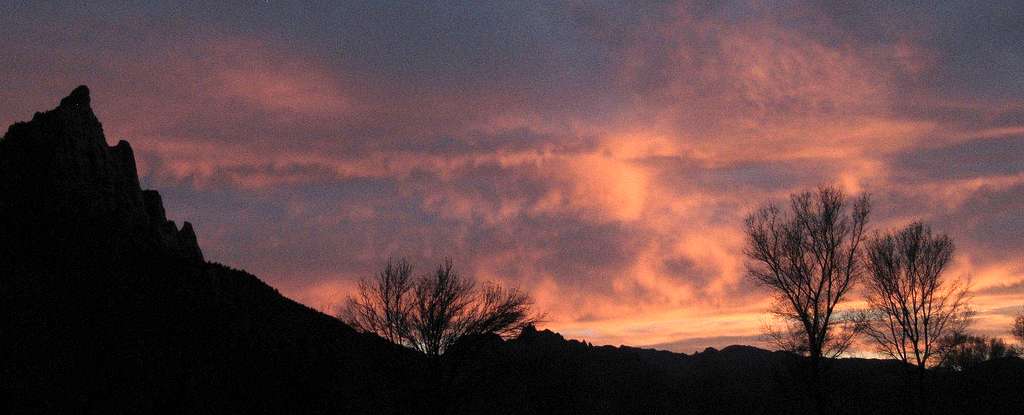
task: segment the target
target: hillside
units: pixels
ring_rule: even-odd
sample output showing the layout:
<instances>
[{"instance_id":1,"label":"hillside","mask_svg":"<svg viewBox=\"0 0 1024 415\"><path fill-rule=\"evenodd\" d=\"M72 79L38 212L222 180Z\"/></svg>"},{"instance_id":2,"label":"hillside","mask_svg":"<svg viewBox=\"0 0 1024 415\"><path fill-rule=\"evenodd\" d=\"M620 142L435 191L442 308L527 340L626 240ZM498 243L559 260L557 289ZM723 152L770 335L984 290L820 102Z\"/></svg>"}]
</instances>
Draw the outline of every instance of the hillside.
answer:
<instances>
[{"instance_id":1,"label":"hillside","mask_svg":"<svg viewBox=\"0 0 1024 415\"><path fill-rule=\"evenodd\" d=\"M160 410L187 413L365 412L370 413L406 412L397 396L409 382L408 374L417 356L374 337L360 334L336 320L288 299L252 275L204 260L189 222L178 227L166 218L158 192L140 189L131 147L125 140L110 148L91 108L88 88L78 87L52 111L35 114L31 121L12 125L0 143L0 219L4 321L2 326L3 384L12 413L145 413Z\"/></svg>"},{"instance_id":2,"label":"hillside","mask_svg":"<svg viewBox=\"0 0 1024 415\"><path fill-rule=\"evenodd\" d=\"M813 404L807 397L804 384L800 380L800 360L789 353L768 351L748 346L730 346L718 351L712 348L690 355L630 347L594 346L567 339L550 331L527 330L519 338L504 342L493 338L489 348L467 363L454 389L466 397L456 400L457 413L540 414L780 414L814 413ZM1024 383L1024 359L1007 359L988 362L965 373L932 372L928 382L936 393L929 413L970 413L980 408L991 413L1018 414L1024 407L1024 395L1019 393ZM838 359L829 361L827 375L830 386L830 412L838 414L897 414L913 412L902 406L905 385L902 376L906 368L896 361L872 359Z\"/></svg>"}]
</instances>

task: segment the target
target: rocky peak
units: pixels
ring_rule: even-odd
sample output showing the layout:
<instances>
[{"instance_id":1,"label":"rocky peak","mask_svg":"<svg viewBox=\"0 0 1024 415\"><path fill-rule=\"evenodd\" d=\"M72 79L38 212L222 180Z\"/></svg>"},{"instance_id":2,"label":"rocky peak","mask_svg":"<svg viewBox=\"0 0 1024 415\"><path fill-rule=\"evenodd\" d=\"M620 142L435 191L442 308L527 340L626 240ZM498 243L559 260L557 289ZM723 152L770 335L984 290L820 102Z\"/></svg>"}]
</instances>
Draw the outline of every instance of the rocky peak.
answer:
<instances>
[{"instance_id":1,"label":"rocky peak","mask_svg":"<svg viewBox=\"0 0 1024 415\"><path fill-rule=\"evenodd\" d=\"M61 100L59 108L72 109L80 108L91 112L89 91L88 87L84 85L80 85L73 90L69 95Z\"/></svg>"},{"instance_id":2,"label":"rocky peak","mask_svg":"<svg viewBox=\"0 0 1024 415\"><path fill-rule=\"evenodd\" d=\"M0 218L4 232L17 233L26 240L45 238L72 241L87 238L83 233L102 233L88 237L98 246L113 244L121 248L150 250L198 261L203 259L191 225L186 222L180 230L173 222L167 220L159 193L141 189L132 148L125 140L109 147L101 125L93 111L88 87L78 86L53 110L35 114L31 121L16 123L10 127L0 143Z\"/></svg>"},{"instance_id":3,"label":"rocky peak","mask_svg":"<svg viewBox=\"0 0 1024 415\"><path fill-rule=\"evenodd\" d=\"M516 340L528 344L540 343L547 344L557 344L564 343L565 341L564 337L559 334L547 329L540 331L532 324L523 328Z\"/></svg>"}]
</instances>

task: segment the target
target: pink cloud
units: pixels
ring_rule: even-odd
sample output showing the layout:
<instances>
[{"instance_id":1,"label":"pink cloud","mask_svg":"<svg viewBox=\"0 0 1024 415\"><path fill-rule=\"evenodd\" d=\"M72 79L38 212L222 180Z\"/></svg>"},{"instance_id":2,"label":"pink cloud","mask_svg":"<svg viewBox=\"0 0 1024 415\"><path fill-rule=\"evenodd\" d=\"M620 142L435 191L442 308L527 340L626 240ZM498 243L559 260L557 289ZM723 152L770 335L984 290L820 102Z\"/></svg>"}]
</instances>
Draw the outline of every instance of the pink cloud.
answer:
<instances>
[{"instance_id":1,"label":"pink cloud","mask_svg":"<svg viewBox=\"0 0 1024 415\"><path fill-rule=\"evenodd\" d=\"M995 195L1018 195L1024 180L1021 169L969 177L945 177L933 166L908 181L899 160L922 151L984 140L1014 140L1024 129L1012 116L1024 107L1020 100L982 101L930 89L927 77L943 65L943 56L915 33L866 46L853 35L828 39L768 15L737 21L693 14L681 6L668 16L623 25L621 31L578 34L604 48L590 64L601 68L565 90L539 91L546 79L508 77L506 82L434 82L449 72L400 74L371 71L347 61L347 54L310 52L279 41L201 33L184 41L159 42L147 50L107 50L93 58L68 46L48 55L31 49L38 68L62 68L62 61L79 62L97 75L81 80L71 70L45 71L3 96L27 116L56 102L54 98L82 81L93 88L95 106L111 140L130 139L149 186L175 188L189 212L208 251L256 273L301 302L328 311L387 255L407 255L423 261L422 267L450 254L473 275L528 289L549 317L548 328L598 343L664 344L687 338L758 335L765 323L766 295L744 280L742 218L759 204L823 182L836 182L846 190L875 192L879 206L873 225L884 230L918 218L936 222L958 238L956 275L973 275L980 291L1022 279L1019 244L1000 257L972 238L973 221L988 221L1014 206L998 205L964 220L947 217ZM980 293L977 308L986 315L1022 301L1020 294ZM842 28L811 12L813 22L838 33ZM1005 319L995 317L979 327L993 333ZM573 61L568 74L587 66Z\"/></svg>"}]
</instances>

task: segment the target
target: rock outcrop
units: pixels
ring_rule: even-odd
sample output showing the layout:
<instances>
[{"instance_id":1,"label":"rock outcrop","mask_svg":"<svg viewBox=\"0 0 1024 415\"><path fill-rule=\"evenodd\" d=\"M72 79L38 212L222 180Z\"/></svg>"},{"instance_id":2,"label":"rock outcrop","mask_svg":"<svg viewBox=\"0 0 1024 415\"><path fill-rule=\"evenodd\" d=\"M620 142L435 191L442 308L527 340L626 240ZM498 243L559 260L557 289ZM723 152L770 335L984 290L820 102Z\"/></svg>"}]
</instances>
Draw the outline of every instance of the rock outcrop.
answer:
<instances>
[{"instance_id":1,"label":"rock outcrop","mask_svg":"<svg viewBox=\"0 0 1024 415\"><path fill-rule=\"evenodd\" d=\"M35 114L31 121L16 123L10 127L0 143L0 220L6 234L21 236L25 243L37 242L51 247L53 240L80 243L84 240L99 249L141 250L170 255L195 261L203 261L203 256L191 225L186 221L180 229L166 217L160 195L155 191L141 189L132 148L126 141L120 141L113 147L107 145L102 126L91 108L88 88L80 85L53 110Z\"/></svg>"},{"instance_id":2,"label":"rock outcrop","mask_svg":"<svg viewBox=\"0 0 1024 415\"><path fill-rule=\"evenodd\" d=\"M419 355L376 337L360 333L336 319L288 299L252 274L204 261L190 223L179 228L168 219L159 193L141 188L131 147L124 141L108 147L101 124L92 111L88 89L79 86L52 111L35 114L30 121L12 125L0 142L0 305L0 397L0 413L22 414L37 413L113 414L130 413L188 413L265 414L298 413L404 414L416 412L402 398L414 384Z\"/></svg>"}]
</instances>

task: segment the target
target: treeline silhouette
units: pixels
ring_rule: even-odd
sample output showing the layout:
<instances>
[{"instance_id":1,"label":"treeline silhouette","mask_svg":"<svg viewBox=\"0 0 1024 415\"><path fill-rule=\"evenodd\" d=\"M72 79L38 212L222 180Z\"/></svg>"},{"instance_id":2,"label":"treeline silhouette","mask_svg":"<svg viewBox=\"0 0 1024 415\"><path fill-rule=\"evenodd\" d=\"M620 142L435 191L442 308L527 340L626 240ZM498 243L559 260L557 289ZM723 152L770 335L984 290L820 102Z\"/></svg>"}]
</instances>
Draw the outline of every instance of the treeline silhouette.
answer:
<instances>
[{"instance_id":1,"label":"treeline silhouette","mask_svg":"<svg viewBox=\"0 0 1024 415\"><path fill-rule=\"evenodd\" d=\"M12 126L0 142L0 302L4 307L0 330L0 406L2 413L128 413L619 414L878 413L1020 413L1024 405L1024 364L1003 341L970 335L965 329L969 302L961 286L942 272L953 245L920 223L888 233L873 233L866 227L871 205L866 197L849 201L840 191L827 187L795 196L788 210L768 207L748 220L750 275L782 299L774 312L792 323L773 331L782 351L735 346L690 355L628 347L595 346L535 328L543 318L523 291L480 282L458 273L451 259L427 273L415 274L410 263L396 258L363 283L336 319L290 300L248 273L205 261L190 224L179 227L167 219L158 193L140 188L131 147L124 141L110 147L91 108L88 88L78 87L54 109ZM856 338L873 341L898 359L834 359ZM866 310L845 310L842 305L855 294L868 299ZM912 313L920 299L933 306ZM1020 337L1024 321L1021 315L1013 331ZM948 316L939 330L934 316Z\"/></svg>"},{"instance_id":2,"label":"treeline silhouette","mask_svg":"<svg viewBox=\"0 0 1024 415\"><path fill-rule=\"evenodd\" d=\"M836 186L822 186L814 190L791 195L788 210L770 204L749 215L745 223L749 277L771 291L776 301L771 311L786 324L782 329L770 329L767 334L778 350L805 358L792 360L787 370L792 383L805 385L804 395L813 403L815 414L835 413L840 405L849 407L842 397L843 391L829 387L826 374L834 363L859 338L877 352L903 363L900 408L915 414L941 408L932 405L935 390L928 368L959 372L986 361L1019 357L1024 351L998 338L987 338L966 333L973 314L969 308L967 284L944 273L955 247L949 235L933 233L929 225L917 221L891 232L868 231L871 202L866 193L851 200ZM424 353L431 361L441 362L447 349L458 343L470 351L487 335L510 339L539 320L529 314L530 299L520 292L491 285L481 292L472 281L456 274L449 258L433 273L414 278L408 260L390 260L374 278L362 280L355 295L349 297L339 317L353 327ZM842 310L842 305L861 284L866 309ZM434 383L449 391L454 373L435 371ZM450 403L459 394L443 394L442 402ZM1011 332L1019 334L1024 310Z\"/></svg>"},{"instance_id":3,"label":"treeline silhouette","mask_svg":"<svg viewBox=\"0 0 1024 415\"><path fill-rule=\"evenodd\" d=\"M836 186L821 186L815 190L791 195L788 210L769 203L746 219L748 276L774 294L775 302L772 312L788 324L783 330L769 333L779 348L808 357L802 378L818 414L831 413L838 404L826 391L822 374L829 368L827 358L840 357L860 334L880 353L905 364L904 409L918 413L940 408L929 405L935 394L927 378L929 366L961 370L974 362L1019 356L1023 350L1008 346L1000 339L984 339L964 333L971 320L967 284L944 273L953 254L954 244L947 234L934 234L928 225L917 221L895 231L868 233L867 226L872 204L866 193L851 200ZM859 284L864 284L862 297L868 308L860 310L841 310L842 305Z\"/></svg>"}]
</instances>

